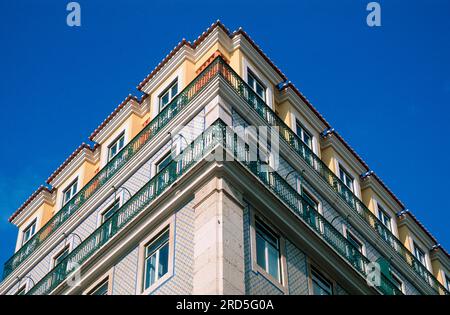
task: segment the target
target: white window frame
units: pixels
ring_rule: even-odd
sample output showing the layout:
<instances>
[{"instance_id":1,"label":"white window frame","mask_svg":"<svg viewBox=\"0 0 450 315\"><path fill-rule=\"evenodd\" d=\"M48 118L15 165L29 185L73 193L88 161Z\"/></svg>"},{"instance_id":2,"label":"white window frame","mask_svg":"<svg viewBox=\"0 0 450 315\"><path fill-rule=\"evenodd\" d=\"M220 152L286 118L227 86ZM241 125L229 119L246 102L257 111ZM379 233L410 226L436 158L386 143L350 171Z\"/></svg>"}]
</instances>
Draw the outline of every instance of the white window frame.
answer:
<instances>
[{"instance_id":1,"label":"white window frame","mask_svg":"<svg viewBox=\"0 0 450 315\"><path fill-rule=\"evenodd\" d=\"M151 293L163 283L172 277L174 273L174 249L175 217L173 216L162 223L159 227L152 231L150 235L139 244L138 265L137 292L138 294L147 295ZM145 281L145 270L146 248L154 241L155 241L160 234L169 228L169 250L168 265L168 269L167 273L160 278L148 288L144 289Z\"/></svg>"},{"instance_id":2,"label":"white window frame","mask_svg":"<svg viewBox=\"0 0 450 315\"><path fill-rule=\"evenodd\" d=\"M355 185L355 179L345 167L339 162L338 165L338 175L339 179L343 182L346 187L351 190L352 193L356 195L355 190L356 192ZM341 173L345 175L343 176L348 179L351 179L351 187L348 186L345 180L341 177Z\"/></svg>"},{"instance_id":3,"label":"white window frame","mask_svg":"<svg viewBox=\"0 0 450 315\"><path fill-rule=\"evenodd\" d=\"M112 160L126 145L126 138L125 131L124 129L108 146L108 156L107 160L108 162ZM111 155L111 149L117 145L118 147L116 153L113 155ZM121 147L119 147L120 141L123 137L123 143Z\"/></svg>"},{"instance_id":4,"label":"white window frame","mask_svg":"<svg viewBox=\"0 0 450 315\"><path fill-rule=\"evenodd\" d=\"M50 266L49 271L51 271L56 265L56 259L66 250L64 249L68 249L68 253L69 255L72 250L73 246L73 238L69 241L51 256Z\"/></svg>"},{"instance_id":5,"label":"white window frame","mask_svg":"<svg viewBox=\"0 0 450 315\"><path fill-rule=\"evenodd\" d=\"M254 75L256 75L260 82L265 86L266 90L265 96L266 96L265 102L273 111L274 107L274 100L273 84L266 79L265 80L266 75L265 75L257 69L250 63L248 59L244 57L242 60L242 77L244 78L245 82L247 82L248 74L247 74L249 69Z\"/></svg>"},{"instance_id":6,"label":"white window frame","mask_svg":"<svg viewBox=\"0 0 450 315\"><path fill-rule=\"evenodd\" d=\"M78 181L79 177L77 177L63 190L62 199L62 207L63 207L77 194L79 190L79 186ZM71 191L71 195L69 199L67 201L66 198L66 192L70 190ZM75 186L76 184L76 189L74 193L72 187Z\"/></svg>"},{"instance_id":7,"label":"white window frame","mask_svg":"<svg viewBox=\"0 0 450 315\"><path fill-rule=\"evenodd\" d=\"M273 228L273 227L265 218L251 210L250 209L251 223L250 221L251 254L251 263L252 271L261 275L269 281L281 291L286 294L288 293L288 284L287 267L285 247L286 247L285 239L278 230ZM279 260L280 268L280 274L281 282L269 273L257 263L257 257L256 234L256 220L257 220L267 226L278 236L279 242L279 246L280 256Z\"/></svg>"},{"instance_id":8,"label":"white window frame","mask_svg":"<svg viewBox=\"0 0 450 315\"><path fill-rule=\"evenodd\" d=\"M22 246L28 242L36 233L37 231L37 218L34 218L27 226L22 232L21 239ZM28 230L30 229L33 228L33 232L30 235L26 241L25 239L25 235Z\"/></svg>"},{"instance_id":9,"label":"white window frame","mask_svg":"<svg viewBox=\"0 0 450 315\"><path fill-rule=\"evenodd\" d=\"M108 281L108 288L107 295L112 295L113 281L113 268L111 268L107 273L103 275L86 289L83 291L82 295L92 295L92 292L96 290L99 287L106 281Z\"/></svg>"},{"instance_id":10,"label":"white window frame","mask_svg":"<svg viewBox=\"0 0 450 315\"><path fill-rule=\"evenodd\" d=\"M398 282L400 285L401 286L400 290L404 295L405 293L405 285L401 278L399 277L397 273L391 270L390 271L391 276L394 280L394 282Z\"/></svg>"},{"instance_id":11,"label":"white window frame","mask_svg":"<svg viewBox=\"0 0 450 315\"><path fill-rule=\"evenodd\" d=\"M392 233L393 233L393 229L392 222L393 221L392 216L390 216L383 206L381 206L377 201L377 217L388 230ZM386 224L382 218L382 217L386 217L389 218L389 226L387 225Z\"/></svg>"},{"instance_id":12,"label":"white window frame","mask_svg":"<svg viewBox=\"0 0 450 315\"><path fill-rule=\"evenodd\" d=\"M366 247L365 242L363 242L361 238L356 235L353 231L349 229L347 225L344 224L343 226L343 230L345 238L348 240L349 238L350 237L354 239L356 241L361 244L361 254L364 256L366 256Z\"/></svg>"},{"instance_id":13,"label":"white window frame","mask_svg":"<svg viewBox=\"0 0 450 315\"><path fill-rule=\"evenodd\" d=\"M422 248L421 246L417 244L417 242L413 240L412 245L413 243L413 253L416 259L417 259L424 265L426 269L428 269L427 258L426 253ZM423 255L423 261L415 254L418 252L422 255Z\"/></svg>"},{"instance_id":14,"label":"white window frame","mask_svg":"<svg viewBox=\"0 0 450 315\"><path fill-rule=\"evenodd\" d=\"M309 196L309 198L313 200L317 205L317 210L319 214L323 216L323 205L320 199L308 188L303 185L302 188L301 194L305 193L305 194ZM324 226L322 220L319 220L319 227L321 232L323 233L324 229Z\"/></svg>"},{"instance_id":15,"label":"white window frame","mask_svg":"<svg viewBox=\"0 0 450 315\"><path fill-rule=\"evenodd\" d=\"M247 83L259 98L260 96L265 104L267 101L267 88L258 75L253 72L250 68L247 68ZM263 90L263 97L261 97L258 93L256 88L258 84ZM250 81L250 76L254 82L254 86L251 85L249 81Z\"/></svg>"},{"instance_id":16,"label":"white window frame","mask_svg":"<svg viewBox=\"0 0 450 315\"><path fill-rule=\"evenodd\" d=\"M159 112L161 112L164 108L168 106L173 99L180 93L179 87L179 81L177 76L172 82L159 94L158 98L158 102ZM164 105L162 105L162 101L163 97L167 94L169 95L169 99L168 102ZM172 90L175 85L177 85L177 90L175 95L173 95Z\"/></svg>"},{"instance_id":17,"label":"white window frame","mask_svg":"<svg viewBox=\"0 0 450 315\"><path fill-rule=\"evenodd\" d=\"M295 118L295 132L297 135L306 146L314 152L314 137L312 133L301 123L299 119ZM304 134L306 134L309 136L310 140L310 145L307 144L304 140ZM300 135L299 132L299 128L300 130Z\"/></svg>"}]
</instances>

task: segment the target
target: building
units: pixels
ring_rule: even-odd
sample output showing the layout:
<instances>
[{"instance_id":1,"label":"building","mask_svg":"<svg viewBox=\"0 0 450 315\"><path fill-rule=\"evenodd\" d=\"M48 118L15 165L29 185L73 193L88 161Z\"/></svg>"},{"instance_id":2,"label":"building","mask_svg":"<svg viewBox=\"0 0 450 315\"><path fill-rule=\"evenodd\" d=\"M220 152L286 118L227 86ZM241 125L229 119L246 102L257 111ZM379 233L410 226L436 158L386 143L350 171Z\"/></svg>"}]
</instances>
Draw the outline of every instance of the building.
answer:
<instances>
[{"instance_id":1,"label":"building","mask_svg":"<svg viewBox=\"0 0 450 315\"><path fill-rule=\"evenodd\" d=\"M95 145L81 144L47 180L47 185L36 190L9 219L19 229L15 254L6 262L0 294L352 294L449 294L450 270L449 255L415 217L285 76L242 29L232 32L217 21L193 43L183 40L167 56L137 87L143 97L128 96L100 125L89 138ZM265 127L280 140L262 141L264 131L251 126ZM248 127L239 134L229 127Z\"/></svg>"}]
</instances>

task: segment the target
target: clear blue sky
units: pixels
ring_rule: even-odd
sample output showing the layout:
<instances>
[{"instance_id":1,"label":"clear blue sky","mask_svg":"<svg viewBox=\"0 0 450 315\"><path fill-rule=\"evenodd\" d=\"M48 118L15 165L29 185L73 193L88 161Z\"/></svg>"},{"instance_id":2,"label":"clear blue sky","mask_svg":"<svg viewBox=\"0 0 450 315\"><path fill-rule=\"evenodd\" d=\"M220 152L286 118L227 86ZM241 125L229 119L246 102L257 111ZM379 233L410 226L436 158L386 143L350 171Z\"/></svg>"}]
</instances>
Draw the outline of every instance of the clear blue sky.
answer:
<instances>
[{"instance_id":1,"label":"clear blue sky","mask_svg":"<svg viewBox=\"0 0 450 315\"><path fill-rule=\"evenodd\" d=\"M0 265L13 253L17 229L6 220L28 197L106 117L129 93L136 93L135 87L183 37L192 41L218 18L232 31L242 26L333 126L357 151L446 248L450 251L448 173L450 150L448 131L450 117L450 0L405 1L401 0L379 1L382 8L382 27L370 29L366 24L366 0L246 1L152 1L142 0L112 1L88 0L80 1L82 12L81 28L71 28L66 25L66 0L16 0L0 2L0 70L1 74L0 95L0 142L3 148L0 157Z\"/></svg>"}]
</instances>

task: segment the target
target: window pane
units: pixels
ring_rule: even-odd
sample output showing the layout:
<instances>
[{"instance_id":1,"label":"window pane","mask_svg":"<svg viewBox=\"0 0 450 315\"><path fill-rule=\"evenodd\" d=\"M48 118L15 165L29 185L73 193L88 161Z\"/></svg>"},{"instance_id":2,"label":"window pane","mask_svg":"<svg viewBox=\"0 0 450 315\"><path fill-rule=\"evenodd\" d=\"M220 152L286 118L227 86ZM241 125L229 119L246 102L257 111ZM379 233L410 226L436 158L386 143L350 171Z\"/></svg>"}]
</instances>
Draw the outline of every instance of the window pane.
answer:
<instances>
[{"instance_id":1,"label":"window pane","mask_svg":"<svg viewBox=\"0 0 450 315\"><path fill-rule=\"evenodd\" d=\"M69 253L69 249L68 248L66 249L60 254L56 257L54 262L54 266L58 265Z\"/></svg>"},{"instance_id":2,"label":"window pane","mask_svg":"<svg viewBox=\"0 0 450 315\"><path fill-rule=\"evenodd\" d=\"M104 222L109 219L109 218L113 216L113 215L117 210L118 209L120 204L120 200L116 200L113 205L112 205L103 213L102 218L102 222Z\"/></svg>"},{"instance_id":3,"label":"window pane","mask_svg":"<svg viewBox=\"0 0 450 315\"><path fill-rule=\"evenodd\" d=\"M156 172L158 172L168 165L171 161L171 155L170 153L157 163L156 170Z\"/></svg>"},{"instance_id":4,"label":"window pane","mask_svg":"<svg viewBox=\"0 0 450 315\"><path fill-rule=\"evenodd\" d=\"M313 294L318 295L332 295L332 286L331 282L327 280L317 272L313 269L311 272L313 287Z\"/></svg>"},{"instance_id":5,"label":"window pane","mask_svg":"<svg viewBox=\"0 0 450 315\"><path fill-rule=\"evenodd\" d=\"M156 259L156 253L150 257L146 260L145 282L145 288L147 288L151 286L155 281Z\"/></svg>"},{"instance_id":6,"label":"window pane","mask_svg":"<svg viewBox=\"0 0 450 315\"><path fill-rule=\"evenodd\" d=\"M171 98L175 97L178 92L178 86L176 82L171 89Z\"/></svg>"},{"instance_id":7,"label":"window pane","mask_svg":"<svg viewBox=\"0 0 450 315\"><path fill-rule=\"evenodd\" d=\"M169 93L166 93L161 99L161 108L162 108L169 103Z\"/></svg>"},{"instance_id":8,"label":"window pane","mask_svg":"<svg viewBox=\"0 0 450 315\"><path fill-rule=\"evenodd\" d=\"M252 75L250 74L248 74L248 83L254 90L255 81Z\"/></svg>"},{"instance_id":9,"label":"window pane","mask_svg":"<svg viewBox=\"0 0 450 315\"><path fill-rule=\"evenodd\" d=\"M347 234L349 242L355 247L356 247L359 252L362 253L362 247L363 247L361 243L354 237L350 234Z\"/></svg>"},{"instance_id":10,"label":"window pane","mask_svg":"<svg viewBox=\"0 0 450 315\"><path fill-rule=\"evenodd\" d=\"M256 89L257 94L264 100L265 100L265 93L264 93L265 91L263 87L261 85L257 84Z\"/></svg>"},{"instance_id":11,"label":"window pane","mask_svg":"<svg viewBox=\"0 0 450 315\"><path fill-rule=\"evenodd\" d=\"M268 260L269 266L268 271L272 276L278 280L280 280L279 269L279 253L277 249L270 245L268 245Z\"/></svg>"},{"instance_id":12,"label":"window pane","mask_svg":"<svg viewBox=\"0 0 450 315\"><path fill-rule=\"evenodd\" d=\"M105 281L105 282L91 292L90 295L107 295L108 291L108 281Z\"/></svg>"},{"instance_id":13,"label":"window pane","mask_svg":"<svg viewBox=\"0 0 450 315\"><path fill-rule=\"evenodd\" d=\"M257 260L257 264L265 270L266 270L265 251L265 242L263 238L258 234L256 236L256 244Z\"/></svg>"},{"instance_id":14,"label":"window pane","mask_svg":"<svg viewBox=\"0 0 450 315\"><path fill-rule=\"evenodd\" d=\"M168 269L168 262L169 256L168 258L169 248L169 244L167 243L160 249L159 254L159 258L158 275L158 279L160 278L167 273Z\"/></svg>"}]
</instances>

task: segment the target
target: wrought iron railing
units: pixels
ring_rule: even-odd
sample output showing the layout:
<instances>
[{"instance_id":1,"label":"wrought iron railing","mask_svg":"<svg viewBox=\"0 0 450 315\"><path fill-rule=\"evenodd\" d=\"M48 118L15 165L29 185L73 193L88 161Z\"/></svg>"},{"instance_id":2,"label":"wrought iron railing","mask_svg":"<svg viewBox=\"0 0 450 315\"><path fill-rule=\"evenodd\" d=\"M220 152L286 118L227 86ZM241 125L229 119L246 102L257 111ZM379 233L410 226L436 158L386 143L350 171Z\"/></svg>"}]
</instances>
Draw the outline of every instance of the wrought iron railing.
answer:
<instances>
[{"instance_id":1,"label":"wrought iron railing","mask_svg":"<svg viewBox=\"0 0 450 315\"><path fill-rule=\"evenodd\" d=\"M190 102L205 86L210 81L217 75L219 67L220 60L216 59L207 67L182 91L137 135L104 167L67 203L27 242L9 259L5 262L4 267L3 278L7 277L16 268L28 257L74 213L114 175L147 143Z\"/></svg>"},{"instance_id":2,"label":"wrought iron railing","mask_svg":"<svg viewBox=\"0 0 450 315\"><path fill-rule=\"evenodd\" d=\"M199 136L196 140L189 145L174 159L148 182L107 220L79 245L34 286L26 294L31 295L38 295L49 294L70 276L79 270L80 266L104 245L122 230L130 221L149 207L152 201L170 187L184 174L207 155L216 149L215 156L224 148L228 148L227 153L232 154L235 159L239 161L252 173L261 180L264 185L284 202L296 215L313 229L363 276L366 277L366 271L369 261L335 228L322 216L294 189L277 173L261 169L261 161L249 161L249 146L238 140L237 135L231 132L223 122L219 119ZM381 282L378 288L383 294L402 294L390 280L381 273Z\"/></svg>"},{"instance_id":3,"label":"wrought iron railing","mask_svg":"<svg viewBox=\"0 0 450 315\"><path fill-rule=\"evenodd\" d=\"M253 90L236 72L221 59L220 68L219 73L236 93L241 96L250 107L270 126L274 126L278 127L281 138L310 166L314 169L327 184L348 204L350 208L357 212L381 237L385 241L396 251L403 260L407 262L416 273L421 278L439 294L450 294L447 290L428 270L363 203L326 165L284 122Z\"/></svg>"}]
</instances>

